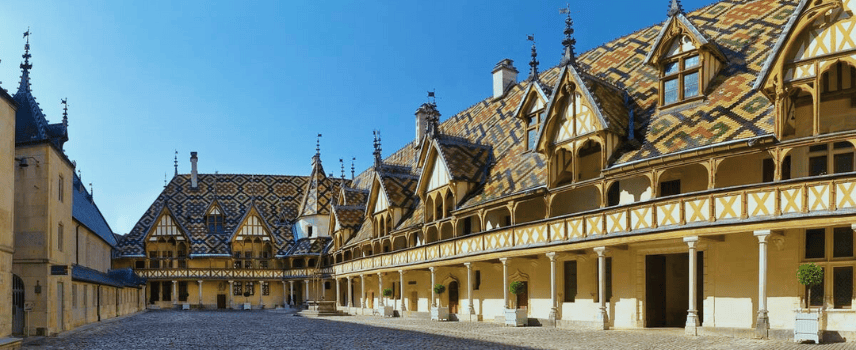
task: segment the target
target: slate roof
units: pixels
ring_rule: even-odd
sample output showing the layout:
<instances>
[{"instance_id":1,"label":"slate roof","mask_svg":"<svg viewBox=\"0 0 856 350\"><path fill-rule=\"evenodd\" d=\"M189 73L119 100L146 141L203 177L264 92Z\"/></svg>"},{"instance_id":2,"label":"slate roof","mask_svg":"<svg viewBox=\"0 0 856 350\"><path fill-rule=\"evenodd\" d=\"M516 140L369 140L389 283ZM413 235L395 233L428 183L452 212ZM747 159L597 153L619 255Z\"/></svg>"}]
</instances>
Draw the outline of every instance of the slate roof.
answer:
<instances>
[{"instance_id":1,"label":"slate roof","mask_svg":"<svg viewBox=\"0 0 856 350\"><path fill-rule=\"evenodd\" d=\"M134 272L132 268L125 268L121 269L108 270L108 276L115 280L120 282L127 287L139 287L145 285L146 281L146 278L141 277Z\"/></svg>"},{"instance_id":2,"label":"slate roof","mask_svg":"<svg viewBox=\"0 0 856 350\"><path fill-rule=\"evenodd\" d=\"M309 183L307 189L301 202L300 216L321 215L326 215L330 214L330 206L335 202L338 195L339 183L344 180L327 178L324 173L324 170L321 164L320 156L316 155L313 159L313 169L309 177Z\"/></svg>"},{"instance_id":3,"label":"slate roof","mask_svg":"<svg viewBox=\"0 0 856 350\"><path fill-rule=\"evenodd\" d=\"M73 218L93 232L114 248L118 245L114 234L97 206L94 202L92 195L86 190L76 173L73 177L73 197L72 214Z\"/></svg>"},{"instance_id":4,"label":"slate roof","mask_svg":"<svg viewBox=\"0 0 856 350\"><path fill-rule=\"evenodd\" d=\"M312 238L302 238L298 240L287 254L291 256L308 255L320 255L332 240L332 238L326 237L316 237Z\"/></svg>"},{"instance_id":5,"label":"slate roof","mask_svg":"<svg viewBox=\"0 0 856 350\"><path fill-rule=\"evenodd\" d=\"M337 206L333 206L333 214L339 225L343 228L357 229L362 222L365 211L365 206L335 205Z\"/></svg>"},{"instance_id":6,"label":"slate roof","mask_svg":"<svg viewBox=\"0 0 856 350\"><path fill-rule=\"evenodd\" d=\"M80 265L74 264L71 272L72 276L72 280L116 287L138 287L146 283L146 279L136 275L131 268L112 270L106 273Z\"/></svg>"},{"instance_id":7,"label":"slate roof","mask_svg":"<svg viewBox=\"0 0 856 350\"><path fill-rule=\"evenodd\" d=\"M23 69L19 87L13 98L18 105L16 113L15 136L16 145L21 144L49 141L61 150L64 144L68 139L67 127L66 123L49 124L41 108L32 93L30 81L30 74L29 70L32 66L27 59L26 63L21 65ZM29 49L29 43L26 48ZM25 56L29 56L28 52Z\"/></svg>"},{"instance_id":8,"label":"slate roof","mask_svg":"<svg viewBox=\"0 0 856 350\"><path fill-rule=\"evenodd\" d=\"M369 192L366 190L357 189L345 186L343 190L344 194L344 205L360 205L364 206L367 201Z\"/></svg>"},{"instance_id":9,"label":"slate roof","mask_svg":"<svg viewBox=\"0 0 856 350\"><path fill-rule=\"evenodd\" d=\"M483 176L486 165L491 155L490 148L486 146L469 143L466 139L462 139L441 135L437 140L440 155L448 166L450 175L453 180L459 180L471 182L479 182Z\"/></svg>"}]
</instances>

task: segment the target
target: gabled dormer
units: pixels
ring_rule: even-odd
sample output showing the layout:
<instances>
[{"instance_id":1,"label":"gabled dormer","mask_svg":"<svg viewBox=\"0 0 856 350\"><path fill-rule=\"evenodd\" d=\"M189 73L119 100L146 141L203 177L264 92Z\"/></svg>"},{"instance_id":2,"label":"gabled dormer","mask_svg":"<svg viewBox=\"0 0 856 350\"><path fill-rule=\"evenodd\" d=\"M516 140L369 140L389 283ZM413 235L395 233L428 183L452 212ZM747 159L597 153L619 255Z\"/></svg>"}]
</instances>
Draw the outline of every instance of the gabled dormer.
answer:
<instances>
[{"instance_id":1,"label":"gabled dormer","mask_svg":"<svg viewBox=\"0 0 856 350\"><path fill-rule=\"evenodd\" d=\"M419 155L417 166L423 170L416 187L416 192L424 204L424 222L431 222L449 217L458 204L482 181L485 173L485 167L491 154L488 147L472 144L465 140L443 135L426 143Z\"/></svg>"},{"instance_id":2,"label":"gabled dormer","mask_svg":"<svg viewBox=\"0 0 856 350\"><path fill-rule=\"evenodd\" d=\"M524 96L513 115L524 122L525 127L524 142L527 151L535 151L537 147L537 142L539 130L546 117L545 112L546 107L549 97L542 87L541 84L535 81L530 81L525 90Z\"/></svg>"},{"instance_id":3,"label":"gabled dormer","mask_svg":"<svg viewBox=\"0 0 856 350\"><path fill-rule=\"evenodd\" d=\"M244 215L231 238L232 254L235 268L269 268L269 259L273 258L274 251L273 248L276 241L274 237L271 233L271 229L262 215L257 209L253 203Z\"/></svg>"},{"instance_id":4,"label":"gabled dormer","mask_svg":"<svg viewBox=\"0 0 856 350\"><path fill-rule=\"evenodd\" d=\"M669 17L663 25L658 36L646 58L646 63L655 67L659 73L659 104L662 109L684 103L703 99L708 86L726 62L726 58L715 43L704 36L685 15L678 0L673 0L668 13Z\"/></svg>"},{"instance_id":5,"label":"gabled dormer","mask_svg":"<svg viewBox=\"0 0 856 350\"><path fill-rule=\"evenodd\" d=\"M410 174L407 168L383 164L375 167L374 176L369 194L369 199L365 211L365 219L372 221L373 237L379 237L388 235L397 227L405 213L411 209L415 201L415 190L418 178Z\"/></svg>"},{"instance_id":6,"label":"gabled dormer","mask_svg":"<svg viewBox=\"0 0 856 350\"><path fill-rule=\"evenodd\" d=\"M807 137L856 129L856 120L852 117L856 112L856 105L853 101L856 94L856 43L854 39L856 23L856 1L829 0L803 1L799 3L772 50L755 83L754 88L764 93L776 106L775 134L779 140Z\"/></svg>"},{"instance_id":7,"label":"gabled dormer","mask_svg":"<svg viewBox=\"0 0 856 350\"><path fill-rule=\"evenodd\" d=\"M149 259L149 268L164 268L187 267L185 262L189 252L190 244L187 232L178 222L167 207L164 206L154 224L149 230L146 236L145 245L146 254Z\"/></svg>"},{"instance_id":8,"label":"gabled dormer","mask_svg":"<svg viewBox=\"0 0 856 350\"><path fill-rule=\"evenodd\" d=\"M209 207L206 211L204 218L205 225L208 234L212 234L221 235L225 233L224 227L225 217L225 212L220 204L215 200Z\"/></svg>"},{"instance_id":9,"label":"gabled dormer","mask_svg":"<svg viewBox=\"0 0 856 350\"><path fill-rule=\"evenodd\" d=\"M546 118L544 125L538 135L536 146L538 151L550 157L549 172L549 186L556 187L575 182L588 180L599 177L608 160L627 137L627 130L632 116L626 93L622 90L601 79L585 73L580 73L572 63L562 68L550 99L544 111Z\"/></svg>"}]
</instances>

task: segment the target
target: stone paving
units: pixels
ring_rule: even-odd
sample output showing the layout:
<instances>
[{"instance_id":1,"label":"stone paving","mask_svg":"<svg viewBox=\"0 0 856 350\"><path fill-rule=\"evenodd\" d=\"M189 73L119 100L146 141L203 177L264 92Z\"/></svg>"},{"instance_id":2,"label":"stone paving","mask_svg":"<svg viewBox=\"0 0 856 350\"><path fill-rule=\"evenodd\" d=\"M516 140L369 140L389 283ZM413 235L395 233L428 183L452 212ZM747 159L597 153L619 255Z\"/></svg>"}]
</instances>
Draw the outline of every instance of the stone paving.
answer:
<instances>
[{"instance_id":1,"label":"stone paving","mask_svg":"<svg viewBox=\"0 0 856 350\"><path fill-rule=\"evenodd\" d=\"M770 340L765 341L714 336L687 337L677 329L592 331L560 329L549 327L506 327L493 323L447 322L438 323L425 320L396 318L386 319L374 316L356 316L321 318L303 318L289 312L275 311L178 311L165 310L144 312L136 315L87 326L53 337L27 339L23 349L145 349L164 348L187 349L259 349L266 348L289 349L360 349L367 348L392 349L657 349L856 349L856 343L843 343L812 345Z\"/></svg>"}]
</instances>

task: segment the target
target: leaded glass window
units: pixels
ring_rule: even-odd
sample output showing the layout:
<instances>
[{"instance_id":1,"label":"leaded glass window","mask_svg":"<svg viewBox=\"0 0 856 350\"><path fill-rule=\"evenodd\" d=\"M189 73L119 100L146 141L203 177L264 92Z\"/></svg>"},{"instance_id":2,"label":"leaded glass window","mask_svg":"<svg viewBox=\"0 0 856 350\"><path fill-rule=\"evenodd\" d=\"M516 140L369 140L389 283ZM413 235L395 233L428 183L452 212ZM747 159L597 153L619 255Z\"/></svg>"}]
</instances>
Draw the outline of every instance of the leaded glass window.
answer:
<instances>
[{"instance_id":1,"label":"leaded glass window","mask_svg":"<svg viewBox=\"0 0 856 350\"><path fill-rule=\"evenodd\" d=\"M847 308L849 309L852 305L853 289L853 266L846 266L842 267L833 267L833 300L834 308L838 309Z\"/></svg>"},{"instance_id":2,"label":"leaded glass window","mask_svg":"<svg viewBox=\"0 0 856 350\"><path fill-rule=\"evenodd\" d=\"M236 282L234 283L233 284L233 295L238 296L242 295L243 294L242 287L242 283L240 282Z\"/></svg>"},{"instance_id":3,"label":"leaded glass window","mask_svg":"<svg viewBox=\"0 0 856 350\"><path fill-rule=\"evenodd\" d=\"M270 287L268 282L263 282L262 285L262 295L266 296L269 295L270 295Z\"/></svg>"},{"instance_id":4,"label":"leaded glass window","mask_svg":"<svg viewBox=\"0 0 856 350\"><path fill-rule=\"evenodd\" d=\"M661 105L669 105L699 96L701 93L700 85L701 77L701 59L692 41L685 35L674 40L668 57L662 66L661 75Z\"/></svg>"}]
</instances>

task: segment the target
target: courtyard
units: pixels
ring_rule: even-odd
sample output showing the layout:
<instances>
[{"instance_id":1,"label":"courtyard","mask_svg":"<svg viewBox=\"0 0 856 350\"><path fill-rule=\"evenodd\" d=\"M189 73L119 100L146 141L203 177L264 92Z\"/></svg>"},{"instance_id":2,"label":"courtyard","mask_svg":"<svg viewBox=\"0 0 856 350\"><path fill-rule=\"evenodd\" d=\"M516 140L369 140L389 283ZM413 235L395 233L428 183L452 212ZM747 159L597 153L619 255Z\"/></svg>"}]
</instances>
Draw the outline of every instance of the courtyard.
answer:
<instances>
[{"instance_id":1,"label":"courtyard","mask_svg":"<svg viewBox=\"0 0 856 350\"><path fill-rule=\"evenodd\" d=\"M690 337L683 335L683 329L589 331L536 327L512 328L493 323L447 322L438 323L419 319L383 318L368 316L352 316L321 318L304 318L289 312L275 310L261 311L183 311L159 310L144 312L87 326L53 337L29 338L24 344L24 349L143 349L164 348L187 349L259 349L263 348L294 349L318 348L323 349L438 349L442 348L461 349L737 349L847 349L856 347L851 343L841 343L814 345L772 340L765 341L713 336Z\"/></svg>"}]
</instances>

